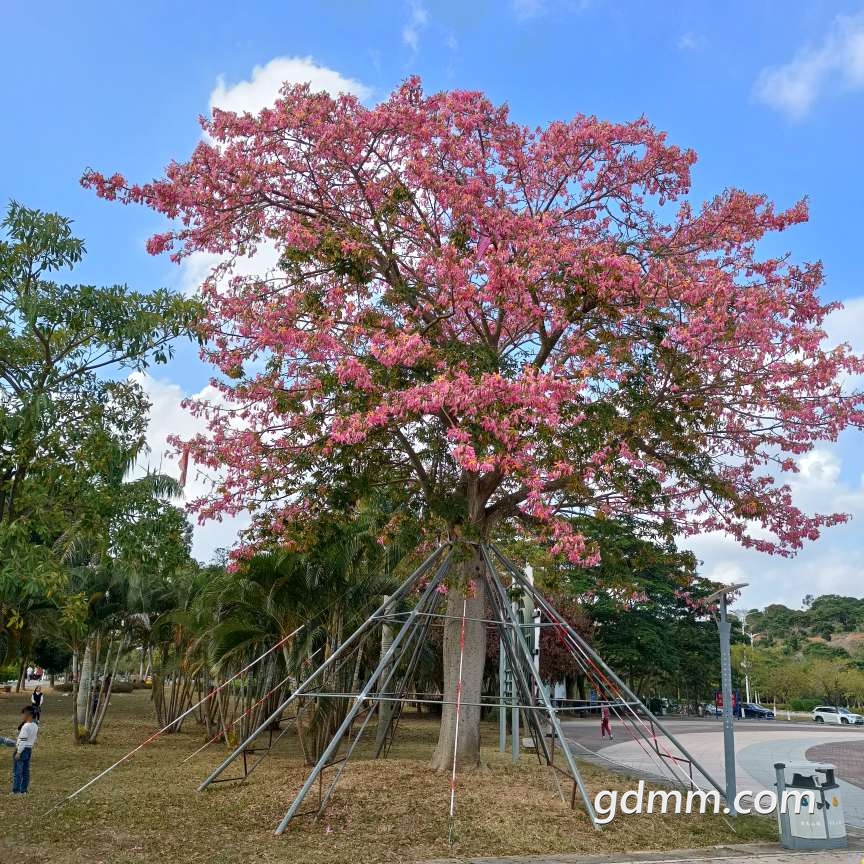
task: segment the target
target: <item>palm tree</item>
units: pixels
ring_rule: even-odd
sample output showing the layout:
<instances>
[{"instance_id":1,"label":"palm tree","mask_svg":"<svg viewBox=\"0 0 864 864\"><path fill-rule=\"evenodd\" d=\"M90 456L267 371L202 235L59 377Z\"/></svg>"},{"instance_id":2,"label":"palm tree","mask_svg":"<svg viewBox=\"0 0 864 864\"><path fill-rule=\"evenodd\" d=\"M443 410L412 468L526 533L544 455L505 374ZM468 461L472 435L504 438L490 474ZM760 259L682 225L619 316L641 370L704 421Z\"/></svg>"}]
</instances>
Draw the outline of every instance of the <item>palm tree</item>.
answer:
<instances>
[{"instance_id":1,"label":"palm tree","mask_svg":"<svg viewBox=\"0 0 864 864\"><path fill-rule=\"evenodd\" d=\"M378 541L382 528L394 515L385 502L375 499L362 501L349 512L334 513L321 518L308 528L303 549L262 551L245 563L237 574L226 573L206 589L201 598L207 609L205 617L215 622L208 634L212 667L223 679L303 625L304 629L296 637L283 645L281 653L249 674L235 692L235 701L227 715L242 716L240 735L253 728L278 705L288 686L301 680L329 656L397 584L395 569L414 532L408 525L386 547ZM306 760L314 763L345 715L348 700L332 697L305 699L295 718L298 737ZM368 649L358 649L351 663L334 665L319 685L323 693L345 693L355 689L364 665L371 657Z\"/></svg>"}]
</instances>

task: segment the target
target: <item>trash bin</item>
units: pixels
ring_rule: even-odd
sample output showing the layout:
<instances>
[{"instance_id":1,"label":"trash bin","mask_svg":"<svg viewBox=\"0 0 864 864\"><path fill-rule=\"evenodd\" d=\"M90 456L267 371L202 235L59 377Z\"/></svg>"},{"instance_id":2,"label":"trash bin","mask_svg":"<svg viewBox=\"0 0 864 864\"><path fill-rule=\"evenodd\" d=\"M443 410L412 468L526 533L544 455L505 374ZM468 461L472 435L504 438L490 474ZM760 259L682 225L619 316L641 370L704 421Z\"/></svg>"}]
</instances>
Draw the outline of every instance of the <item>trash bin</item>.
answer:
<instances>
[{"instance_id":1,"label":"trash bin","mask_svg":"<svg viewBox=\"0 0 864 864\"><path fill-rule=\"evenodd\" d=\"M788 849L824 849L847 848L847 837L839 786L835 778L835 766L827 763L799 762L777 762L775 766L778 805L777 809L781 843ZM807 798L801 799L800 812L796 813L795 799L787 796L787 805L783 807L784 793L801 793L806 791L812 792L815 799L815 808L812 813L810 803Z\"/></svg>"}]
</instances>

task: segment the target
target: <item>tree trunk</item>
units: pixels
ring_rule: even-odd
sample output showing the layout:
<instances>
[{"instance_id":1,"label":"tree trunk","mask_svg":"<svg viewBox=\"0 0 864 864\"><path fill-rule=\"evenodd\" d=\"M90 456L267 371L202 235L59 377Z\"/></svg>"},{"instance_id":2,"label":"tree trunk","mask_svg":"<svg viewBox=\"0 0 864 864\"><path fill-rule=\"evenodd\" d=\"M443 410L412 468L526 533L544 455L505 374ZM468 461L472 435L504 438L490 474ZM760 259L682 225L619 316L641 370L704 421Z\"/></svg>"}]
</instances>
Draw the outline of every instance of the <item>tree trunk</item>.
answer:
<instances>
[{"instance_id":1,"label":"tree trunk","mask_svg":"<svg viewBox=\"0 0 864 864\"><path fill-rule=\"evenodd\" d=\"M444 697L438 742L432 760L432 767L439 771L451 770L455 749L458 766L477 766L480 761L480 703L482 695L486 650L485 602L484 563L479 551L476 547L473 557L463 562L459 589L451 588L448 594L444 630L442 655L444 671ZM474 591L465 604L465 628L464 657L461 647L462 617L466 586L473 582ZM459 678L460 656L462 660L461 716L456 740L457 702Z\"/></svg>"},{"instance_id":2,"label":"tree trunk","mask_svg":"<svg viewBox=\"0 0 864 864\"><path fill-rule=\"evenodd\" d=\"M376 735L376 752L380 751L387 734L393 714L394 703L388 700L379 702ZM380 659L383 659L393 642L393 626L386 620L382 625L380 651ZM391 667L387 666L382 673L382 682L387 676ZM392 691L394 683L391 679L388 689ZM390 613L390 607L385 610L385 615Z\"/></svg>"},{"instance_id":3,"label":"tree trunk","mask_svg":"<svg viewBox=\"0 0 864 864\"><path fill-rule=\"evenodd\" d=\"M103 681L99 696L98 709L92 719L88 740L91 744L96 742L107 712L120 659L126 648L127 636L123 636L118 645L111 672L108 674L108 664L110 660L110 645L105 663Z\"/></svg>"},{"instance_id":4,"label":"tree trunk","mask_svg":"<svg viewBox=\"0 0 864 864\"><path fill-rule=\"evenodd\" d=\"M80 731L78 717L78 697L80 690L79 672L80 664L78 660L80 650L80 646L76 644L72 648L72 710L73 732L73 740L76 744L80 743Z\"/></svg>"},{"instance_id":5,"label":"tree trunk","mask_svg":"<svg viewBox=\"0 0 864 864\"><path fill-rule=\"evenodd\" d=\"M84 655L79 667L79 676L76 709L79 727L86 727L90 707L91 689L91 683L93 663L92 637L86 643Z\"/></svg>"}]
</instances>

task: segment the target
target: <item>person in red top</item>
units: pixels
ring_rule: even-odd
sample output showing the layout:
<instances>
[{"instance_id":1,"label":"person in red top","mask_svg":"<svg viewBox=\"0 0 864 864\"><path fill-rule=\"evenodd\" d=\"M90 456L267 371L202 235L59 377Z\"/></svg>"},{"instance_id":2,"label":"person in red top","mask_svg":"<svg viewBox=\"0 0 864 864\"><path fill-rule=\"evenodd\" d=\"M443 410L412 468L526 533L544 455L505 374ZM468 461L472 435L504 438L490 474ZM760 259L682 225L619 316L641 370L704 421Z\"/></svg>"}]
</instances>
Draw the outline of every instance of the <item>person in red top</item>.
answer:
<instances>
[{"instance_id":1,"label":"person in red top","mask_svg":"<svg viewBox=\"0 0 864 864\"><path fill-rule=\"evenodd\" d=\"M601 738L605 738L608 733L610 740L614 740L614 737L612 733L610 722L610 712L608 706L604 705L601 709Z\"/></svg>"}]
</instances>

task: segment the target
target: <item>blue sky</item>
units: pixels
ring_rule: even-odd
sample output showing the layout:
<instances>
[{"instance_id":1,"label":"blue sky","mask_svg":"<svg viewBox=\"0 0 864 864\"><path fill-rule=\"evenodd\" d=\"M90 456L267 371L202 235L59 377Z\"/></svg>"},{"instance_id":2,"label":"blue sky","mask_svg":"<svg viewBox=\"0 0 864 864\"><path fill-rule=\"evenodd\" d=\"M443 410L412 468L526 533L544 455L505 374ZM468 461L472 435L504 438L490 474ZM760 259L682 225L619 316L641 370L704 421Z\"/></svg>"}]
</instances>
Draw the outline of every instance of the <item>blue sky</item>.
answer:
<instances>
[{"instance_id":1,"label":"blue sky","mask_svg":"<svg viewBox=\"0 0 864 864\"><path fill-rule=\"evenodd\" d=\"M187 287L195 274L145 254L144 241L160 224L151 213L102 202L77 184L87 166L141 180L155 176L171 158L184 159L200 135L195 119L216 100L227 106L273 97L273 76L285 71L323 81L344 79L373 103L409 74L420 74L428 90L455 87L485 90L494 101L508 101L514 118L532 125L587 112L618 121L644 114L675 143L697 149L693 194L700 200L729 185L765 192L783 206L806 194L811 202L811 223L781 237L796 258L824 260L827 279L824 297L851 301L847 312L833 321L834 332L864 347L864 265L859 254L864 186L860 156L864 116L864 3L793 2L641 3L612 0L506 0L499 2L281 2L211 3L8 3L3 10L4 50L0 55L6 128L0 138L0 200L11 198L73 217L90 253L78 276L81 281L126 283L143 290L160 285ZM764 603L780 597L796 605L812 589L863 592L857 566L863 554L862 434L850 432L838 446L822 448L801 477L801 497L828 510L838 502L860 516L856 525L834 531L794 563L769 561L739 552L719 538L704 538L695 544L708 574L737 579L761 572L745 602ZM187 428L176 404L180 395L200 392L208 377L191 348L182 348L173 362L146 382L154 401L154 453L167 431ZM205 558L227 531L213 527L199 533L196 549Z\"/></svg>"}]
</instances>

